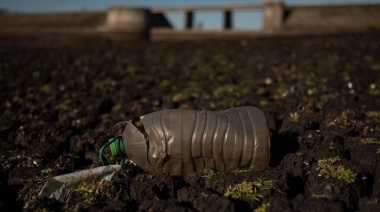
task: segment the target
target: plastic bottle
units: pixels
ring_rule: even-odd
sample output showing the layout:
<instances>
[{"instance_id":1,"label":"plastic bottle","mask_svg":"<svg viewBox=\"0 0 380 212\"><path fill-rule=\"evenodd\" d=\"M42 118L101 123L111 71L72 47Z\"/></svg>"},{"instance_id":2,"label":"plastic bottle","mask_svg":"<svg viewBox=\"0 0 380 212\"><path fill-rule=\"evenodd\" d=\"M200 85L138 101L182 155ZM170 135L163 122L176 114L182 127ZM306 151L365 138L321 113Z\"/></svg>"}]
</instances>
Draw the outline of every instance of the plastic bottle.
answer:
<instances>
[{"instance_id":1,"label":"plastic bottle","mask_svg":"<svg viewBox=\"0 0 380 212\"><path fill-rule=\"evenodd\" d=\"M223 111L200 111L180 109L171 109L159 111L142 116L141 120L148 136L148 142L142 133L130 122L128 122L121 136L112 139L101 149L101 156L103 164L108 165L109 163L102 153L105 146L109 145L113 156L121 155L126 156L143 169L152 173L168 173L171 175L181 176L192 172L206 168L216 169L222 171L231 171L253 165L265 165L269 163L270 155L270 139L265 117L262 111L255 107L249 106L245 107L233 108Z\"/></svg>"}]
</instances>

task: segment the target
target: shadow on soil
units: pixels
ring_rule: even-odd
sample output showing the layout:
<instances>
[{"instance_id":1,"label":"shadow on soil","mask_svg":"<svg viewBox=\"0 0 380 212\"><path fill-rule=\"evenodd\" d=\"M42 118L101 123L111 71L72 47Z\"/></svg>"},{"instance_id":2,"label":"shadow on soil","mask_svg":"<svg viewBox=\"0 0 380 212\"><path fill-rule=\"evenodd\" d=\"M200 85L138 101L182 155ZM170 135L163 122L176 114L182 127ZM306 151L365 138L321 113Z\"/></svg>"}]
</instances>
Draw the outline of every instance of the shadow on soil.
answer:
<instances>
[{"instance_id":1,"label":"shadow on soil","mask_svg":"<svg viewBox=\"0 0 380 212\"><path fill-rule=\"evenodd\" d=\"M271 153L270 166L274 167L280 164L284 157L288 154L293 153L299 150L300 148L299 144L297 140L299 136L299 134L295 132L291 131L287 131L283 133L278 133L277 129L273 134L272 138L271 139Z\"/></svg>"},{"instance_id":2,"label":"shadow on soil","mask_svg":"<svg viewBox=\"0 0 380 212\"><path fill-rule=\"evenodd\" d=\"M21 188L21 186L14 185L12 186L7 185L8 181L8 177L4 174L0 172L0 190L6 191L6 194L4 193L0 195L0 209L6 211L21 211L22 209L23 203L21 199L19 199L18 193Z\"/></svg>"}]
</instances>

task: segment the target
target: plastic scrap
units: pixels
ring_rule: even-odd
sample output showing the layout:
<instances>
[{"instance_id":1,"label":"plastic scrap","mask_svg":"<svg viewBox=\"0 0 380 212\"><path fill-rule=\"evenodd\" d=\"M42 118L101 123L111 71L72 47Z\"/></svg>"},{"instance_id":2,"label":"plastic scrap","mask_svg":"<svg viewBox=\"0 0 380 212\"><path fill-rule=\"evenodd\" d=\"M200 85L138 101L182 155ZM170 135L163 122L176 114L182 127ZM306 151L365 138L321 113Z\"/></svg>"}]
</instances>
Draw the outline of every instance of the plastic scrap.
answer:
<instances>
[{"instance_id":1,"label":"plastic scrap","mask_svg":"<svg viewBox=\"0 0 380 212\"><path fill-rule=\"evenodd\" d=\"M92 182L102 180L108 181L112 179L113 175L120 170L121 166L119 165L110 165L106 166L102 166L90 169L88 169L71 173L57 176L49 178L46 182L39 194L40 197L53 198L59 201L63 202L67 202L70 198L70 194L72 193L74 188L81 183L86 182Z\"/></svg>"}]
</instances>

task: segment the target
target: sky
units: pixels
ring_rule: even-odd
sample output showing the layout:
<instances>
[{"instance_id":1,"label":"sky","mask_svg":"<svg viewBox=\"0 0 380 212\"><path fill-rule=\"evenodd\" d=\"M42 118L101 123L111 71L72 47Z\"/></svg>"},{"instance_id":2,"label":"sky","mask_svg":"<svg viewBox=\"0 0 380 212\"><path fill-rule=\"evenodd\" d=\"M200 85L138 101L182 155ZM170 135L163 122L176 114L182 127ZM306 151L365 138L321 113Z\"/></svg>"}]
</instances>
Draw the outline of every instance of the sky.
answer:
<instances>
[{"instance_id":1,"label":"sky","mask_svg":"<svg viewBox=\"0 0 380 212\"><path fill-rule=\"evenodd\" d=\"M263 0L189 0L191 1L179 0L0 0L0 9L4 9L13 12L45 12L68 11L94 11L105 10L111 5L141 6L148 7L186 6L201 5L217 5L221 4L225 5L242 4L249 4L262 3ZM262 12L258 10L253 10L251 11L239 11L233 13L233 27L236 29L248 30L255 29L260 29L262 26ZM195 17L194 24L196 28L209 29L213 29L217 30L222 28L222 12L218 11L211 11L209 12L196 12ZM380 3L380 0L284 0L285 3L290 4L315 4L338 3L374 3L372 2ZM183 29L183 13L170 13L165 15L176 29Z\"/></svg>"}]
</instances>

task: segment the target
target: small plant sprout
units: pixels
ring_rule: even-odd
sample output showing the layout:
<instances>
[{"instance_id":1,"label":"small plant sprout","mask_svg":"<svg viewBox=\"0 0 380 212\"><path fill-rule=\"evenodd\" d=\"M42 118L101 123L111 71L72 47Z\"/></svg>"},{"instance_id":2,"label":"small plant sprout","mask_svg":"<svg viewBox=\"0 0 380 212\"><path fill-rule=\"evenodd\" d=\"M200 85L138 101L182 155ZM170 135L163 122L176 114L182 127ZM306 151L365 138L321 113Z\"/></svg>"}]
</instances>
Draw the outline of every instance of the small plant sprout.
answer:
<instances>
[{"instance_id":1,"label":"small plant sprout","mask_svg":"<svg viewBox=\"0 0 380 212\"><path fill-rule=\"evenodd\" d=\"M86 197L90 194L95 191L97 184L94 182L83 182L79 184L74 190L76 192L80 194L84 197Z\"/></svg>"},{"instance_id":2,"label":"small plant sprout","mask_svg":"<svg viewBox=\"0 0 380 212\"><path fill-rule=\"evenodd\" d=\"M267 212L268 210L269 205L270 207L270 203L264 203L262 204L257 208L253 211L255 212Z\"/></svg>"},{"instance_id":3,"label":"small plant sprout","mask_svg":"<svg viewBox=\"0 0 380 212\"><path fill-rule=\"evenodd\" d=\"M213 169L209 169L205 168L206 169L201 170L201 174L202 178L209 179L210 179L216 174L214 170Z\"/></svg>"},{"instance_id":4,"label":"small plant sprout","mask_svg":"<svg viewBox=\"0 0 380 212\"><path fill-rule=\"evenodd\" d=\"M298 122L300 117L300 116L298 112L292 112L294 113L290 113L289 117L290 116L291 123L292 122Z\"/></svg>"},{"instance_id":5,"label":"small plant sprout","mask_svg":"<svg viewBox=\"0 0 380 212\"><path fill-rule=\"evenodd\" d=\"M52 173L54 169L50 168L48 168L41 170L40 173L33 177L23 180L21 181L25 184L24 185L18 193L18 199L22 199L22 198L26 199L30 198L30 196L36 195L48 178L49 179L52 175Z\"/></svg>"},{"instance_id":6,"label":"small plant sprout","mask_svg":"<svg viewBox=\"0 0 380 212\"><path fill-rule=\"evenodd\" d=\"M380 64L373 64L373 66L372 64L370 68L375 71L380 71Z\"/></svg>"},{"instance_id":7,"label":"small plant sprout","mask_svg":"<svg viewBox=\"0 0 380 212\"><path fill-rule=\"evenodd\" d=\"M259 104L262 106L266 106L269 105L269 101L265 100L260 100Z\"/></svg>"},{"instance_id":8,"label":"small plant sprout","mask_svg":"<svg viewBox=\"0 0 380 212\"><path fill-rule=\"evenodd\" d=\"M252 172L254 168L254 167L253 163L249 168L243 169L239 168L232 172L239 174L243 173Z\"/></svg>"},{"instance_id":9,"label":"small plant sprout","mask_svg":"<svg viewBox=\"0 0 380 212\"><path fill-rule=\"evenodd\" d=\"M346 168L342 165L334 165L335 163L340 161L341 159L337 156L335 157L330 158L326 159L323 159L318 161L316 170L318 170L320 174L326 178L333 178L344 181L348 184L355 182L357 174L358 173L350 169Z\"/></svg>"},{"instance_id":10,"label":"small plant sprout","mask_svg":"<svg viewBox=\"0 0 380 212\"><path fill-rule=\"evenodd\" d=\"M235 184L234 186L228 186L226 191L224 194L224 196L230 196L233 198L237 199L241 199L242 197L246 197L251 199L259 201L259 197L260 199L262 196L256 193L254 189L253 188L253 183L251 182L243 181L243 182L239 184Z\"/></svg>"},{"instance_id":11,"label":"small plant sprout","mask_svg":"<svg viewBox=\"0 0 380 212\"><path fill-rule=\"evenodd\" d=\"M380 118L380 111L369 111L365 114L369 117L376 118Z\"/></svg>"},{"instance_id":12,"label":"small plant sprout","mask_svg":"<svg viewBox=\"0 0 380 212\"><path fill-rule=\"evenodd\" d=\"M380 140L375 138L369 137L365 138L359 138L358 141L363 144L380 144Z\"/></svg>"},{"instance_id":13,"label":"small plant sprout","mask_svg":"<svg viewBox=\"0 0 380 212\"><path fill-rule=\"evenodd\" d=\"M250 200L251 201L260 201L263 197L264 192L273 189L279 192L282 192L275 186L275 181L262 179L258 179L252 182L247 182L245 179L242 183L236 184L232 186L231 185L227 187L226 191L223 196L229 196L232 198L236 199L240 199L245 198Z\"/></svg>"},{"instance_id":14,"label":"small plant sprout","mask_svg":"<svg viewBox=\"0 0 380 212\"><path fill-rule=\"evenodd\" d=\"M376 83L371 83L373 84L370 84L368 91L368 92L370 95L374 95L375 96L380 95L380 89L377 85Z\"/></svg>"},{"instance_id":15,"label":"small plant sprout","mask_svg":"<svg viewBox=\"0 0 380 212\"><path fill-rule=\"evenodd\" d=\"M380 145L380 139L372 138L373 137L368 137L366 138L359 138L357 139L360 143L369 145L373 144L378 145ZM380 154L380 147L376 149L376 153L379 154Z\"/></svg>"},{"instance_id":16,"label":"small plant sprout","mask_svg":"<svg viewBox=\"0 0 380 212\"><path fill-rule=\"evenodd\" d=\"M319 109L323 109L323 108L328 101L329 103L329 101L337 99L339 97L339 93L335 93L337 92L333 93L323 94L320 98L320 100L316 103L316 107Z\"/></svg>"},{"instance_id":17,"label":"small plant sprout","mask_svg":"<svg viewBox=\"0 0 380 212\"><path fill-rule=\"evenodd\" d=\"M48 169L41 170L41 174L49 174L54 170L51 168L46 168Z\"/></svg>"}]
</instances>

